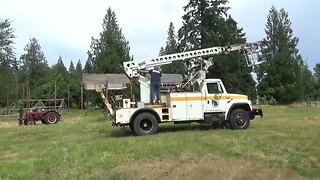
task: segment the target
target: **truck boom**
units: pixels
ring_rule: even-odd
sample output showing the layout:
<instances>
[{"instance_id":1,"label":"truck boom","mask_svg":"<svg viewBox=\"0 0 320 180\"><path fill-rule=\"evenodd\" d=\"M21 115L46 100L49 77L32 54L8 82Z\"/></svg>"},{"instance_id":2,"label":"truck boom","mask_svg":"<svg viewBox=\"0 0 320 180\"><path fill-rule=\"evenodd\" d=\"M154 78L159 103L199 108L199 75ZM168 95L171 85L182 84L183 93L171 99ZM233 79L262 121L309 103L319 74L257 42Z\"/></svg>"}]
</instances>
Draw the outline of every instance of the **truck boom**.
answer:
<instances>
[{"instance_id":1,"label":"truck boom","mask_svg":"<svg viewBox=\"0 0 320 180\"><path fill-rule=\"evenodd\" d=\"M256 61L261 55L263 48L263 41L259 41L254 43L249 43L234 45L230 45L222 47L219 46L215 47L201 49L172 54L160 56L154 58L123 62L123 66L127 76L131 79L138 81L140 84L140 93L141 101L146 103L149 102L149 96L145 96L150 90L150 80L146 78L147 77L139 72L142 70L148 70L153 68L156 66L160 66L170 64L175 61L183 61L189 59L196 58L209 57L215 55L224 54L228 54L234 51L238 51L243 54L244 54L247 60L247 66L254 66L261 63ZM202 62L204 62L204 68L198 72L199 76L198 82L200 82L206 78L206 71L213 63L209 60L203 60L202 58Z\"/></svg>"}]
</instances>

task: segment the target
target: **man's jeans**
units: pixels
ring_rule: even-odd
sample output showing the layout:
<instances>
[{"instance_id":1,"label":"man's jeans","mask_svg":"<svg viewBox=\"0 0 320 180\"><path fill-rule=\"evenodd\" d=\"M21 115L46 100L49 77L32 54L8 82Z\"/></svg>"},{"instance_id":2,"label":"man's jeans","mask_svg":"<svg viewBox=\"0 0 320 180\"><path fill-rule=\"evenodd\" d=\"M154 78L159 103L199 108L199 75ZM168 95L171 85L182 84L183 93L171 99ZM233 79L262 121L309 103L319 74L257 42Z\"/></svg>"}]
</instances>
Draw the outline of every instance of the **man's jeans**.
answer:
<instances>
[{"instance_id":1,"label":"man's jeans","mask_svg":"<svg viewBox=\"0 0 320 180\"><path fill-rule=\"evenodd\" d=\"M152 104L155 100L156 103L160 103L160 91L161 83L159 82L151 82L151 91L150 95L151 96L150 98Z\"/></svg>"}]
</instances>

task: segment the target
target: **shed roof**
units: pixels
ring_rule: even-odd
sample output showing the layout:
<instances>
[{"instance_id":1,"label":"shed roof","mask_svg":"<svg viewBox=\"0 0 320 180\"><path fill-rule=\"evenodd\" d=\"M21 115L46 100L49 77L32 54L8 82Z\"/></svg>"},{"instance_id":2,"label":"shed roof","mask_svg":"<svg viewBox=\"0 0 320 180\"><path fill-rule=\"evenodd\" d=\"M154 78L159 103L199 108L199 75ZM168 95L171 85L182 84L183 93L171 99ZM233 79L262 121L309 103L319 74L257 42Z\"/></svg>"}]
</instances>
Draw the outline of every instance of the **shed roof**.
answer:
<instances>
[{"instance_id":1,"label":"shed roof","mask_svg":"<svg viewBox=\"0 0 320 180\"><path fill-rule=\"evenodd\" d=\"M125 89L130 82L130 79L124 74L83 74L82 78L82 82L86 90L94 90L96 84L107 84L108 82L108 89ZM162 83L166 85L172 84L176 84L180 83L183 79L182 75L180 74L162 74Z\"/></svg>"}]
</instances>

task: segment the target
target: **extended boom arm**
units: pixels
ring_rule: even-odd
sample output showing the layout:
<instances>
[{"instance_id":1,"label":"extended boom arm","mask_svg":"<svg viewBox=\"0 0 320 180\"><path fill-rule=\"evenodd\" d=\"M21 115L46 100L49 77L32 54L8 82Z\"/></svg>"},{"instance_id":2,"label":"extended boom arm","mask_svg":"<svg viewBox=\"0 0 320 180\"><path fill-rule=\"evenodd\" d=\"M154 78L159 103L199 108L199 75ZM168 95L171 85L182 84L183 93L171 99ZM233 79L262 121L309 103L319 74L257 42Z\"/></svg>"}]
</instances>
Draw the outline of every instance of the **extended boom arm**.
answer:
<instances>
[{"instance_id":1,"label":"extended boom arm","mask_svg":"<svg viewBox=\"0 0 320 180\"><path fill-rule=\"evenodd\" d=\"M170 64L175 61L184 60L194 58L203 57L207 57L220 54L227 54L233 51L238 51L246 56L248 62L247 62L249 66L256 65L255 58L250 58L249 59L250 55L256 54L252 57L258 58L259 54L262 50L262 45L263 46L262 42L258 42L254 43L249 43L237 45L230 45L222 47L214 47L184 52L172 54L161 56L155 58L140 60L131 61L123 62L123 66L127 76L131 79L137 80L140 84L140 93L142 102L149 102L149 96L145 96L150 93L150 81L145 76L140 74L141 70L147 70L151 69L156 66L161 66L166 64ZM204 69L207 70L213 63L205 59L205 63ZM205 70L200 73L200 79L205 79Z\"/></svg>"},{"instance_id":2,"label":"extended boom arm","mask_svg":"<svg viewBox=\"0 0 320 180\"><path fill-rule=\"evenodd\" d=\"M157 58L148 59L133 61L128 61L123 63L125 72L129 78L136 78L140 77L139 70L144 69L150 69L154 67L155 66L159 66L167 64L171 64L172 62L180 60L184 60L193 58L214 55L223 54L227 54L233 51L242 51L247 57L247 55L261 52L261 48L262 46L261 42L258 42L254 43L249 43L237 45L231 45L223 47L214 47L196 50L179 53L172 54L156 57ZM256 63L252 61L251 61L249 65L255 65Z\"/></svg>"}]
</instances>

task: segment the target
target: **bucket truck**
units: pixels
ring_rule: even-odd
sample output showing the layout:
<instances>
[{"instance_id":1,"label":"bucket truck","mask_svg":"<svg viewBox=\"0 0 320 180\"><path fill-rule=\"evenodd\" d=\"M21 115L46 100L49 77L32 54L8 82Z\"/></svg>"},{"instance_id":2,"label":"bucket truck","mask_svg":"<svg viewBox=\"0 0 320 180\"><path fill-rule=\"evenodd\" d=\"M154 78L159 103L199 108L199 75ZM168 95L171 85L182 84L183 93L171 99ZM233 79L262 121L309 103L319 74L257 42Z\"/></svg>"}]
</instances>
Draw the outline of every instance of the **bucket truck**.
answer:
<instances>
[{"instance_id":1,"label":"bucket truck","mask_svg":"<svg viewBox=\"0 0 320 180\"><path fill-rule=\"evenodd\" d=\"M223 83L220 79L207 79L206 74L207 70L212 64L211 58L216 55L223 54L228 54L234 51L239 53L243 53L246 58L248 66L253 66L258 64L257 59L263 49L262 42L256 42L237 45L232 45L221 47L214 47L188 51L166 55L148 59L123 62L123 67L126 74L130 79L139 82L140 86L140 94L141 100L133 103L131 99L123 99L122 107L118 107L118 109L113 109L104 96L104 101L110 113L113 117L113 125L123 127L128 125L136 135L148 135L156 133L160 123L172 122L176 124L196 122L210 127L215 124L228 124L231 129L247 129L250 124L250 120L254 119L256 115L264 116L261 109L253 109L252 103L246 95L228 93ZM193 58L194 60L202 63L202 68L198 71L191 75L190 79L184 84L178 85L176 89L161 93L161 102L157 104L150 103L150 82L145 73L140 72L146 71L158 66L169 64L175 61L185 61ZM195 91L191 92L181 90L188 84L192 84L197 87ZM99 85L96 89L99 93L104 89L103 85ZM204 58L210 58L205 61Z\"/></svg>"}]
</instances>

